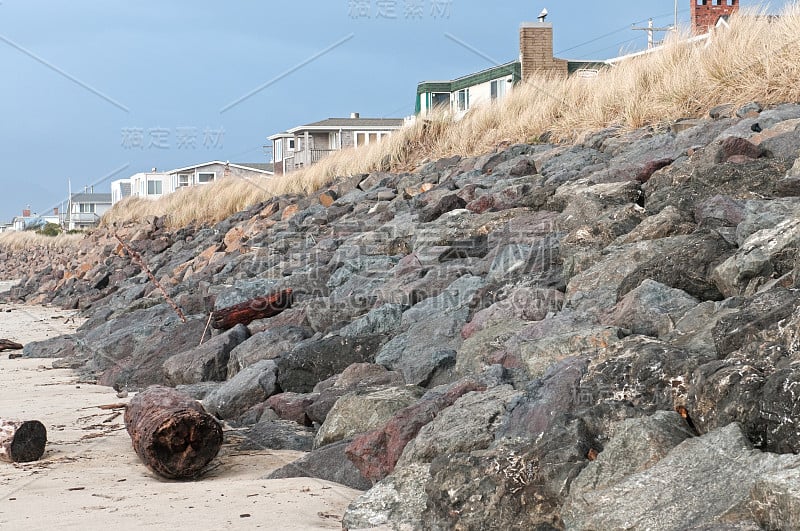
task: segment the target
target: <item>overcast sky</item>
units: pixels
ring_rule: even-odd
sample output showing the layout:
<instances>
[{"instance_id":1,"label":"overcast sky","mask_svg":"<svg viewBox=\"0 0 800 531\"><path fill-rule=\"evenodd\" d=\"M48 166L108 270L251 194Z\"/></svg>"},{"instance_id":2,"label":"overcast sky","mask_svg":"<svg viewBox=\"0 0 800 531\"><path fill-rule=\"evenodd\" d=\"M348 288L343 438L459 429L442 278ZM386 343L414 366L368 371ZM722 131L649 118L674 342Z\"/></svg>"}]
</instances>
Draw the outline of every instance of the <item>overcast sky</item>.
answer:
<instances>
[{"instance_id":1,"label":"overcast sky","mask_svg":"<svg viewBox=\"0 0 800 531\"><path fill-rule=\"evenodd\" d=\"M572 59L601 59L644 48L646 35L629 27L653 17L657 27L672 24L673 0L561 0L557 1L417 0L210 1L206 0L87 1L0 0L0 62L3 66L0 94L0 158L3 167L0 221L9 221L28 205L41 215L66 200L69 179L74 192L94 183L96 192L110 192L110 181L155 167L165 170L217 159L235 162L267 162L266 136L294 126L330 117L345 117L356 110L363 117L402 117L413 113L416 86L421 80L454 78L517 58L519 22L533 21L544 6L554 27L556 56ZM680 0L680 22L687 25L690 0ZM774 10L789 0L771 2Z\"/></svg>"}]
</instances>

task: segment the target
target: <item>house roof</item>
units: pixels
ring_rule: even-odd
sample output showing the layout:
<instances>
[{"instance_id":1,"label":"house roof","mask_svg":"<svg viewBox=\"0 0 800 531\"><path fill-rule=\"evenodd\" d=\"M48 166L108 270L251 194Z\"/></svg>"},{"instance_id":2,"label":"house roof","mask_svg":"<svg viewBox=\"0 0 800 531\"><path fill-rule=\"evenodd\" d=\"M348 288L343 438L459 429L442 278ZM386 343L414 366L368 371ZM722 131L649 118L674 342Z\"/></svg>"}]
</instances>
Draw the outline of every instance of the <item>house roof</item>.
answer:
<instances>
[{"instance_id":1,"label":"house roof","mask_svg":"<svg viewBox=\"0 0 800 531\"><path fill-rule=\"evenodd\" d=\"M453 80L443 81L424 81L418 84L417 89L417 95L426 93L443 92L447 92L451 93L466 88L509 76L512 76L512 82L518 82L521 78L521 64L518 60L510 62L457 78Z\"/></svg>"},{"instance_id":2,"label":"house roof","mask_svg":"<svg viewBox=\"0 0 800 531\"><path fill-rule=\"evenodd\" d=\"M71 196L71 202L82 203L106 203L111 204L112 200L112 193L76 193Z\"/></svg>"},{"instance_id":3,"label":"house roof","mask_svg":"<svg viewBox=\"0 0 800 531\"><path fill-rule=\"evenodd\" d=\"M292 128L287 131L289 133L294 133L307 130L313 131L347 129L390 130L400 128L404 123L404 119L400 118L329 118L320 121Z\"/></svg>"},{"instance_id":4,"label":"house roof","mask_svg":"<svg viewBox=\"0 0 800 531\"><path fill-rule=\"evenodd\" d=\"M261 170L269 172L273 172L274 168L274 163L232 163L229 165L236 167L242 167L257 170Z\"/></svg>"},{"instance_id":5,"label":"house roof","mask_svg":"<svg viewBox=\"0 0 800 531\"><path fill-rule=\"evenodd\" d=\"M215 160L213 161L172 170L167 172L169 174L173 174L212 165L228 165L231 167L253 171L269 175L273 175L271 164L255 163L233 163ZM262 167L263 166L270 166L270 168Z\"/></svg>"}]
</instances>

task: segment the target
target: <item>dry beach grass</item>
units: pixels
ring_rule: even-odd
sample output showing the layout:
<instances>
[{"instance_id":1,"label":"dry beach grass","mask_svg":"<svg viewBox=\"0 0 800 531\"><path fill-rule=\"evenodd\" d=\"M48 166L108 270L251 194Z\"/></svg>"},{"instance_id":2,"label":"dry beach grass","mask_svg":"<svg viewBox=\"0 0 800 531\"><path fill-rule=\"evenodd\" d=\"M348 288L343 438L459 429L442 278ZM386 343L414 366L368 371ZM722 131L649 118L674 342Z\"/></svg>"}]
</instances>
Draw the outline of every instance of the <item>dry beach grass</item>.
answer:
<instances>
[{"instance_id":1,"label":"dry beach grass","mask_svg":"<svg viewBox=\"0 0 800 531\"><path fill-rule=\"evenodd\" d=\"M166 213L171 226L183 226L193 221L211 223L219 221L251 204L286 192L312 192L341 176L379 171L412 169L424 161L455 155L468 156L489 152L499 144L535 141L547 132L553 140L576 141L589 132L608 127L631 129L650 124L659 125L682 118L703 116L711 107L722 103L743 104L752 100L767 104L800 101L800 64L796 59L800 54L800 4L790 4L778 18L767 17L758 11L745 11L731 19L731 29L717 33L710 44L684 44L685 36L672 39L662 51L633 59L602 72L598 78L540 79L520 85L500 103L475 108L458 122L445 113L418 121L376 145L335 153L306 170L257 182L230 180L177 193L153 202L134 199L119 203L105 218L106 223L132 221Z\"/></svg>"}]
</instances>

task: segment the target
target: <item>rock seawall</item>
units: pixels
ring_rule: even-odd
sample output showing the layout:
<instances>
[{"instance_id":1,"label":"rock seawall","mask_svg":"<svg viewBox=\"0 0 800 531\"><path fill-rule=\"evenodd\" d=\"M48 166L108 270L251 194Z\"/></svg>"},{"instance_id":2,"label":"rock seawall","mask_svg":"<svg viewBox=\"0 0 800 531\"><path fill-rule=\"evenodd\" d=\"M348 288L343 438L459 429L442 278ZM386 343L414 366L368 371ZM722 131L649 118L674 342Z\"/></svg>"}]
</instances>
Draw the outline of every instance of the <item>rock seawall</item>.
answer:
<instances>
[{"instance_id":1,"label":"rock seawall","mask_svg":"<svg viewBox=\"0 0 800 531\"><path fill-rule=\"evenodd\" d=\"M794 528L799 523L800 403L795 395L800 375L800 130L800 105L788 104L761 111L758 106L715 109L711 118L625 132L612 129L596 132L577 145L516 145L479 157L442 159L405 174L377 173L344 179L310 197L282 196L255 206L212 227L168 230L159 218L142 225L98 230L84 241L76 255L46 264L9 292L8 298L80 308L88 320L75 335L25 347L25 355L60 357L59 365L77 368L85 379L134 390L153 384L177 385L247 432L250 445L310 450L305 458L275 474L323 477L368 490L350 505L342 525L351 529L384 526L426 529L629 529ZM242 325L201 342L209 312L289 287L293 290L294 305L277 316ZM112 230L132 245L188 317L184 324L114 238Z\"/></svg>"}]
</instances>

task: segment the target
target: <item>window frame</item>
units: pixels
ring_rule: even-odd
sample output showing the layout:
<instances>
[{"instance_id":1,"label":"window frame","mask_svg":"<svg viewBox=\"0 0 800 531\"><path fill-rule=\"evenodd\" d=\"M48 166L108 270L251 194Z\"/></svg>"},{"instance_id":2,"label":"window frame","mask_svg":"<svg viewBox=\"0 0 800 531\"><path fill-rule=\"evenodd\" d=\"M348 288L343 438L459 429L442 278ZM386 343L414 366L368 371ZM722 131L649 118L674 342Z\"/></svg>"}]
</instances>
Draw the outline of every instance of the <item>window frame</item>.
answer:
<instances>
[{"instance_id":1,"label":"window frame","mask_svg":"<svg viewBox=\"0 0 800 531\"><path fill-rule=\"evenodd\" d=\"M212 183L216 181L216 173L218 172L198 172L196 173L197 179L197 184L200 185L204 185ZM202 180L202 176L208 176L206 175L211 175L212 177L210 181L204 181Z\"/></svg>"}]
</instances>

